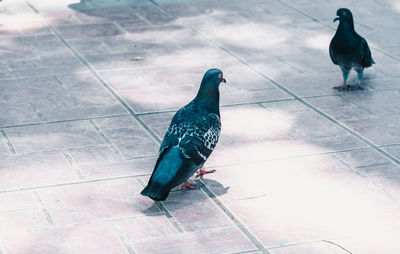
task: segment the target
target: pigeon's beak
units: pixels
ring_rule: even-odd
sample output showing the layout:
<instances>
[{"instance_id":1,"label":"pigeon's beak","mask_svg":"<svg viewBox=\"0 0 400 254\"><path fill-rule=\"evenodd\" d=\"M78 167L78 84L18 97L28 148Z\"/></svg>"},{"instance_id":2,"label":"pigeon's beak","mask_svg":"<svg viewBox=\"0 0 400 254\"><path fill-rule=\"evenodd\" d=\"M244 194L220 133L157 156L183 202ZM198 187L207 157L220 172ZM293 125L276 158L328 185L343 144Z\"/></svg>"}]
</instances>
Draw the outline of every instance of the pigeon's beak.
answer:
<instances>
[{"instance_id":1,"label":"pigeon's beak","mask_svg":"<svg viewBox=\"0 0 400 254\"><path fill-rule=\"evenodd\" d=\"M337 22L335 21L340 20L340 17L335 17L333 21L333 22Z\"/></svg>"},{"instance_id":2,"label":"pigeon's beak","mask_svg":"<svg viewBox=\"0 0 400 254\"><path fill-rule=\"evenodd\" d=\"M224 78L222 78L221 82L226 83L226 79Z\"/></svg>"}]
</instances>

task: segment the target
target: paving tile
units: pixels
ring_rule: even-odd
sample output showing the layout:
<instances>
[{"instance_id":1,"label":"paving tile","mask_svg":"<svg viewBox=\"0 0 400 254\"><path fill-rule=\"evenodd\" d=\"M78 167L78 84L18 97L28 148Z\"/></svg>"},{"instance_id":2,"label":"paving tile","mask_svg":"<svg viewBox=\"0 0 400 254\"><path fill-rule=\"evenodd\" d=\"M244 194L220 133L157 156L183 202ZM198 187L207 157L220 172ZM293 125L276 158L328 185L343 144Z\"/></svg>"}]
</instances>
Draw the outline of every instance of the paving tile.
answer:
<instances>
[{"instance_id":1,"label":"paving tile","mask_svg":"<svg viewBox=\"0 0 400 254\"><path fill-rule=\"evenodd\" d=\"M40 123L41 121L40 117L36 113L35 111L29 103L25 101L24 102L10 103L0 103L0 126L11 126L21 124L36 123Z\"/></svg>"},{"instance_id":2,"label":"paving tile","mask_svg":"<svg viewBox=\"0 0 400 254\"><path fill-rule=\"evenodd\" d=\"M318 241L320 242L305 244L301 244L293 246L291 246L269 249L268 251L272 254L292 254L299 253L320 254L343 254L347 253L347 252L336 246L326 242Z\"/></svg>"},{"instance_id":3,"label":"paving tile","mask_svg":"<svg viewBox=\"0 0 400 254\"><path fill-rule=\"evenodd\" d=\"M71 46L75 49L81 54L83 55L94 54L99 54L111 52L108 46L103 43L105 42L103 42L97 38L88 38L82 39L76 38L78 39L72 39L68 41Z\"/></svg>"},{"instance_id":4,"label":"paving tile","mask_svg":"<svg viewBox=\"0 0 400 254\"><path fill-rule=\"evenodd\" d=\"M4 212L0 212L0 240L4 236L6 236L21 232L32 231L36 230L49 228L51 226L46 219L44 213L43 215L42 209L28 209L24 210L10 211Z\"/></svg>"},{"instance_id":5,"label":"paving tile","mask_svg":"<svg viewBox=\"0 0 400 254\"><path fill-rule=\"evenodd\" d=\"M171 121L173 117L176 112L172 112L168 113L163 113L155 114L141 115L140 117L151 129L153 131L157 134L160 139L163 139L166 132Z\"/></svg>"},{"instance_id":6,"label":"paving tile","mask_svg":"<svg viewBox=\"0 0 400 254\"><path fill-rule=\"evenodd\" d=\"M133 8L112 8L114 7L115 7L115 3L114 6L109 6L110 8L97 8L92 10L88 10L80 13L87 15L85 16L91 16L98 17L102 18L106 20L116 21L125 20L135 20L139 19L135 13Z\"/></svg>"},{"instance_id":7,"label":"paving tile","mask_svg":"<svg viewBox=\"0 0 400 254\"><path fill-rule=\"evenodd\" d=\"M15 155L1 158L2 162L0 166L2 177L0 178L1 186L0 190L6 190L32 187L46 185L50 185L77 181L78 179L74 172L61 152L48 152L46 153L41 153L21 155Z\"/></svg>"},{"instance_id":8,"label":"paving tile","mask_svg":"<svg viewBox=\"0 0 400 254\"><path fill-rule=\"evenodd\" d=\"M3 42L4 54L2 55L8 59L6 62L13 75L17 77L44 76L53 76L56 74L65 74L71 72L83 72L87 70L65 45L60 41L58 37L53 34L35 34L33 35L28 35L11 37ZM51 51L47 50L52 47Z\"/></svg>"},{"instance_id":9,"label":"paving tile","mask_svg":"<svg viewBox=\"0 0 400 254\"><path fill-rule=\"evenodd\" d=\"M127 158L141 157L146 156L153 156L158 154L159 145L142 127L138 128L105 130L104 133L116 148Z\"/></svg>"},{"instance_id":10,"label":"paving tile","mask_svg":"<svg viewBox=\"0 0 400 254\"><path fill-rule=\"evenodd\" d=\"M105 178L112 177L131 176L147 174L151 174L157 159L157 157L152 157L148 158L142 158L129 160L117 161L107 161L97 160L94 162L82 165L78 165L80 169L87 178Z\"/></svg>"},{"instance_id":11,"label":"paving tile","mask_svg":"<svg viewBox=\"0 0 400 254\"><path fill-rule=\"evenodd\" d=\"M128 77L133 78L121 78L121 75L116 76L117 72L104 72L103 75L108 82L124 97L136 112L150 112L155 111L177 109L185 105L194 97L197 92L200 81L204 72L208 68L204 68L189 66L185 66L185 71L179 71L177 76L173 75L178 71L176 67L166 67L154 69L148 69L138 70L133 73L127 72ZM249 70L242 76L234 75L230 76L233 70L237 69L239 65L223 64L220 68L224 69L225 65L227 70L225 76L228 80L228 84L221 86L221 105L249 102L254 102L292 98L274 87L264 79L257 74ZM192 94L192 97L186 97L185 94ZM169 88L173 85L174 89ZM174 92L174 96L170 95Z\"/></svg>"},{"instance_id":12,"label":"paving tile","mask_svg":"<svg viewBox=\"0 0 400 254\"><path fill-rule=\"evenodd\" d=\"M158 149L159 145L144 129L132 116L122 116L118 117L97 119L93 121L101 130L108 139L118 150L124 157L128 158L148 156L154 156L158 154Z\"/></svg>"},{"instance_id":13,"label":"paving tile","mask_svg":"<svg viewBox=\"0 0 400 254\"><path fill-rule=\"evenodd\" d=\"M111 162L120 160L119 159L119 155L108 146L106 147L93 147L83 148L71 149L66 152L73 158L73 161L79 165L84 164L96 162L100 162L102 163L111 161Z\"/></svg>"},{"instance_id":14,"label":"paving tile","mask_svg":"<svg viewBox=\"0 0 400 254\"><path fill-rule=\"evenodd\" d=\"M383 150L387 152L393 156L397 159L400 159L400 145L394 145L392 146L382 147L382 151Z\"/></svg>"},{"instance_id":15,"label":"paving tile","mask_svg":"<svg viewBox=\"0 0 400 254\"><path fill-rule=\"evenodd\" d=\"M321 97L307 98L306 101L310 103L330 116L331 116L340 121L341 120L362 119L369 118L371 112L358 105L353 103L350 99L344 98L340 95L333 96L327 96Z\"/></svg>"},{"instance_id":16,"label":"paving tile","mask_svg":"<svg viewBox=\"0 0 400 254\"><path fill-rule=\"evenodd\" d=\"M0 240L2 243L2 249L7 253L80 253L109 253L122 254L128 253L120 240L108 225L104 224L90 224L86 225L74 226L59 228L54 228L49 230L26 233L22 233L14 234L1 237Z\"/></svg>"},{"instance_id":17,"label":"paving tile","mask_svg":"<svg viewBox=\"0 0 400 254\"><path fill-rule=\"evenodd\" d=\"M174 21L174 18L171 17L159 9L154 7L155 6L142 5L144 6L140 6L134 7L134 10L141 16L152 24L155 25L165 25L170 23Z\"/></svg>"},{"instance_id":18,"label":"paving tile","mask_svg":"<svg viewBox=\"0 0 400 254\"><path fill-rule=\"evenodd\" d=\"M21 122L20 118L24 118L29 123L39 122L35 119L40 119L40 121L58 121L62 120L127 113L123 107L102 86L102 84L91 76L86 74L79 75L69 75L58 78L58 80L52 77L40 78L33 78L13 80L2 82L3 92L3 97L8 105L6 107L4 124L21 123L27 122ZM9 113L15 115L15 117L9 117ZM25 97L25 100L21 100L21 95ZM11 105L12 109L8 109Z\"/></svg>"},{"instance_id":19,"label":"paving tile","mask_svg":"<svg viewBox=\"0 0 400 254\"><path fill-rule=\"evenodd\" d=\"M301 104L298 102L292 105L292 101L286 102L276 102L273 108L268 110L258 107L251 106L246 107L240 106L223 108L221 111L222 129L220 140L218 145L209 161L221 165L244 161L278 158L323 153L358 148L366 147L366 145L336 127L312 111L299 111L301 107L300 105L297 112L289 107ZM254 124L249 126L249 122ZM268 106L268 103L262 105Z\"/></svg>"},{"instance_id":20,"label":"paving tile","mask_svg":"<svg viewBox=\"0 0 400 254\"><path fill-rule=\"evenodd\" d=\"M93 24L77 25L58 27L57 29L62 36L67 39L70 39L86 37L91 37L112 36L117 35L123 33L123 31L113 24L111 23L106 23L102 24Z\"/></svg>"},{"instance_id":21,"label":"paving tile","mask_svg":"<svg viewBox=\"0 0 400 254\"><path fill-rule=\"evenodd\" d=\"M190 17L195 16L200 14L200 12L195 8L188 3L183 2L185 1L178 2L174 2L159 0L155 1L161 5L163 9L175 16L182 18L183 17Z\"/></svg>"},{"instance_id":22,"label":"paving tile","mask_svg":"<svg viewBox=\"0 0 400 254\"><path fill-rule=\"evenodd\" d=\"M376 165L381 164L389 164L393 163L390 160L379 153L371 149L363 149L361 150L356 150L345 152L339 153L335 153L334 157L335 156L348 165L352 167L363 167Z\"/></svg>"},{"instance_id":23,"label":"paving tile","mask_svg":"<svg viewBox=\"0 0 400 254\"><path fill-rule=\"evenodd\" d=\"M276 89L266 89L253 91L249 91L244 89L236 89L228 87L222 87L221 90L221 105L228 105L246 103L251 103L271 101L289 99L294 98L280 90Z\"/></svg>"},{"instance_id":24,"label":"paving tile","mask_svg":"<svg viewBox=\"0 0 400 254\"><path fill-rule=\"evenodd\" d=\"M116 223L125 236L128 242L132 243L139 242L149 239L154 239L165 236L172 236L178 234L177 230L166 216L162 214L158 215L154 214L156 215L150 216L141 216L133 218L126 219L120 220Z\"/></svg>"},{"instance_id":25,"label":"paving tile","mask_svg":"<svg viewBox=\"0 0 400 254\"><path fill-rule=\"evenodd\" d=\"M131 115L127 115L125 116L121 116L104 118L96 119L93 120L97 126L103 130L121 129L128 128L133 128L140 127L140 125Z\"/></svg>"},{"instance_id":26,"label":"paving tile","mask_svg":"<svg viewBox=\"0 0 400 254\"><path fill-rule=\"evenodd\" d=\"M168 236L149 240L133 244L134 252L141 253L186 253L190 252L203 253L231 253L243 251L254 250L255 248L253 244L237 229L224 229L222 230L208 231L193 233L188 233ZM168 249L164 247L168 245Z\"/></svg>"},{"instance_id":27,"label":"paving tile","mask_svg":"<svg viewBox=\"0 0 400 254\"><path fill-rule=\"evenodd\" d=\"M96 221L117 219L146 214L152 215L160 210L155 206L153 201L140 195L142 187L134 178L126 179L113 180L89 183L84 183L76 185L69 185L47 189L39 190L38 192L44 204L47 208L54 221L55 225L76 224L82 224Z\"/></svg>"},{"instance_id":28,"label":"paving tile","mask_svg":"<svg viewBox=\"0 0 400 254\"><path fill-rule=\"evenodd\" d=\"M179 42L187 40L194 37L193 31L192 33L182 25L174 23L163 26L152 26L144 27L138 26L140 27L133 26L129 29L128 27L124 27L125 30L129 31L128 38L137 42L147 43L151 42L160 44L162 49L162 43L166 43Z\"/></svg>"},{"instance_id":29,"label":"paving tile","mask_svg":"<svg viewBox=\"0 0 400 254\"><path fill-rule=\"evenodd\" d=\"M205 70L219 66L225 62L234 60L234 58L221 50L213 48L201 47L196 49L188 48L190 49L182 48L178 45L168 45L159 47L155 50L150 50L138 49L122 53L114 53L106 55L101 54L93 55L87 55L86 58L95 68L101 71L117 69L135 69L145 67L161 67L167 65L176 65L180 66L185 65L189 65L193 66L193 62L201 65L206 66L201 72L205 72Z\"/></svg>"},{"instance_id":30,"label":"paving tile","mask_svg":"<svg viewBox=\"0 0 400 254\"><path fill-rule=\"evenodd\" d=\"M336 239L332 239L332 241L344 247L353 253L372 253L377 252L385 254L389 254L397 252L400 248L400 246L397 240L399 236L399 230L394 230L392 231L385 231L369 232L371 231L364 232L358 235L352 236L348 238Z\"/></svg>"},{"instance_id":31,"label":"paving tile","mask_svg":"<svg viewBox=\"0 0 400 254\"><path fill-rule=\"evenodd\" d=\"M398 227L392 224L392 220L398 208L385 193L380 190L366 179L349 170L332 157L325 155L273 161L264 163L254 163L218 168L216 173L205 177L204 183L213 191L229 210L261 240L267 248L292 243L315 240L330 236L346 233L357 233L374 228L378 230ZM252 218L263 218L256 221Z\"/></svg>"},{"instance_id":32,"label":"paving tile","mask_svg":"<svg viewBox=\"0 0 400 254\"><path fill-rule=\"evenodd\" d=\"M400 195L398 183L399 183L400 173L399 166L392 164L385 164L383 165L374 165L366 167L358 168L357 171L361 174L367 177L374 183L378 186L386 191L391 197L395 199L400 200Z\"/></svg>"},{"instance_id":33,"label":"paving tile","mask_svg":"<svg viewBox=\"0 0 400 254\"><path fill-rule=\"evenodd\" d=\"M36 200L35 199L33 193L29 191L23 191L25 192L20 191L22 192L2 193L0 195L0 213L7 211L11 211L29 209L39 209L40 207L40 203Z\"/></svg>"},{"instance_id":34,"label":"paving tile","mask_svg":"<svg viewBox=\"0 0 400 254\"><path fill-rule=\"evenodd\" d=\"M373 117L365 119L348 120L344 121L346 125L356 132L370 140L374 143L380 146L384 146L396 144L400 143L400 139L394 134L397 133L399 128L396 123L398 122L396 117L390 116L392 117ZM385 132L381 132L384 128Z\"/></svg>"},{"instance_id":35,"label":"paving tile","mask_svg":"<svg viewBox=\"0 0 400 254\"><path fill-rule=\"evenodd\" d=\"M61 11L57 12L53 11L54 12L49 12L43 13L44 18L51 24L56 27L60 26L75 25L80 24L80 22L76 15L75 15L73 11Z\"/></svg>"},{"instance_id":36,"label":"paving tile","mask_svg":"<svg viewBox=\"0 0 400 254\"><path fill-rule=\"evenodd\" d=\"M9 128L5 130L17 153L27 153L60 149L64 149L98 145L104 144L104 141L100 137L94 128L90 125L88 121L78 121L74 122L67 122L47 124L32 126L28 126Z\"/></svg>"},{"instance_id":37,"label":"paving tile","mask_svg":"<svg viewBox=\"0 0 400 254\"><path fill-rule=\"evenodd\" d=\"M230 227L234 225L224 213L200 190L191 190L187 191L179 191L171 192L167 200L163 202L164 205L176 219L178 223L182 226L185 231L189 232L217 228Z\"/></svg>"},{"instance_id":38,"label":"paving tile","mask_svg":"<svg viewBox=\"0 0 400 254\"><path fill-rule=\"evenodd\" d=\"M353 100L356 98L356 94L349 94L343 95L347 101L354 101L354 105L355 104L366 111L370 112L370 115L391 116L398 116L398 107L396 103L399 97L399 93L393 91L387 90L389 91L381 91L374 93L367 93L363 95L359 96L357 100Z\"/></svg>"},{"instance_id":39,"label":"paving tile","mask_svg":"<svg viewBox=\"0 0 400 254\"><path fill-rule=\"evenodd\" d=\"M234 61L229 63L226 63L219 67L223 72L225 79L226 77L227 83L223 85L222 83L223 87L234 88L240 90L252 91L256 90L271 89L277 88L263 77L251 69L249 68L245 68L240 62Z\"/></svg>"}]
</instances>

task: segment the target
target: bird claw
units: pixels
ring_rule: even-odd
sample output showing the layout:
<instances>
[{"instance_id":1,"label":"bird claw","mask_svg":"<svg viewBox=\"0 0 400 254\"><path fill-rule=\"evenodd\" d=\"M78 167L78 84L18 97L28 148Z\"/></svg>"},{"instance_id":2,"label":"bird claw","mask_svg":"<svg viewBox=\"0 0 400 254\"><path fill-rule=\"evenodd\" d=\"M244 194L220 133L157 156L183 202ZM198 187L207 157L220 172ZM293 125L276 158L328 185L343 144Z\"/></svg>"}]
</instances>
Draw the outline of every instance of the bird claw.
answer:
<instances>
[{"instance_id":1,"label":"bird claw","mask_svg":"<svg viewBox=\"0 0 400 254\"><path fill-rule=\"evenodd\" d=\"M181 187L180 188L181 190L186 189L192 189L190 190L196 189L201 185L197 184L191 184L187 182L189 181L185 181Z\"/></svg>"},{"instance_id":2,"label":"bird claw","mask_svg":"<svg viewBox=\"0 0 400 254\"><path fill-rule=\"evenodd\" d=\"M363 90L365 89L359 84L356 86L356 89Z\"/></svg>"},{"instance_id":3,"label":"bird claw","mask_svg":"<svg viewBox=\"0 0 400 254\"><path fill-rule=\"evenodd\" d=\"M348 88L348 86L346 85L340 85L342 86L337 86L333 87L333 89L337 89L338 91L347 90Z\"/></svg>"},{"instance_id":4,"label":"bird claw","mask_svg":"<svg viewBox=\"0 0 400 254\"><path fill-rule=\"evenodd\" d=\"M199 178L203 177L203 175L211 173L215 173L217 171L214 169L210 170L206 170L200 169L196 174L196 176L194 177Z\"/></svg>"}]
</instances>

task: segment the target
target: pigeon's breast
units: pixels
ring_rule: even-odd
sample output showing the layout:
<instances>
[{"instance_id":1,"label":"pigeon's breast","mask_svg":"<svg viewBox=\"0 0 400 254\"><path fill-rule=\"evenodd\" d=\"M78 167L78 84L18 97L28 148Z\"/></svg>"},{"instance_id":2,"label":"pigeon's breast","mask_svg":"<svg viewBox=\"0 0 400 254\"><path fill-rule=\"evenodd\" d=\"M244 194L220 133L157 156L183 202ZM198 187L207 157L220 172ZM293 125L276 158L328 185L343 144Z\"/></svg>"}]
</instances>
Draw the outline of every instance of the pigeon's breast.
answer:
<instances>
[{"instance_id":1,"label":"pigeon's breast","mask_svg":"<svg viewBox=\"0 0 400 254\"><path fill-rule=\"evenodd\" d=\"M342 66L350 69L351 68L357 68L362 67L362 66L358 60L357 62L357 58L352 54L337 54L336 57L337 63L338 61L339 66Z\"/></svg>"},{"instance_id":2,"label":"pigeon's breast","mask_svg":"<svg viewBox=\"0 0 400 254\"><path fill-rule=\"evenodd\" d=\"M360 59L359 55L360 49L360 44L358 38L352 35L346 34L337 35L333 38L332 45L332 49L334 53L337 63L341 66L348 68L361 67Z\"/></svg>"}]
</instances>

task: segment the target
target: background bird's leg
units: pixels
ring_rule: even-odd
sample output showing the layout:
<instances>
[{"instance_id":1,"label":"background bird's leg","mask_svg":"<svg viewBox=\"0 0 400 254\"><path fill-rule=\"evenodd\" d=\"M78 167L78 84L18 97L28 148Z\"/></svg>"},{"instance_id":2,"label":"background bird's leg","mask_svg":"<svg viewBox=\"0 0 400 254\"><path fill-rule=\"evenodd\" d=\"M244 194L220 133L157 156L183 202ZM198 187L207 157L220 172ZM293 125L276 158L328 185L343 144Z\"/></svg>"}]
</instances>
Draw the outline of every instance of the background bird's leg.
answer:
<instances>
[{"instance_id":1,"label":"background bird's leg","mask_svg":"<svg viewBox=\"0 0 400 254\"><path fill-rule=\"evenodd\" d=\"M195 189L199 187L199 185L197 184L191 184L187 181L185 181L180 188L182 189L180 190L187 189Z\"/></svg>"},{"instance_id":2,"label":"background bird's leg","mask_svg":"<svg viewBox=\"0 0 400 254\"><path fill-rule=\"evenodd\" d=\"M361 86L361 80L363 76L363 70L365 69L361 68L356 68L358 69L354 69L357 71L358 75L358 81L357 86L356 88L361 90L365 89Z\"/></svg>"},{"instance_id":3,"label":"background bird's leg","mask_svg":"<svg viewBox=\"0 0 400 254\"><path fill-rule=\"evenodd\" d=\"M200 170L196 172L196 178L201 178L203 175L216 172L216 170L212 169L213 170L198 169Z\"/></svg>"},{"instance_id":4,"label":"background bird's leg","mask_svg":"<svg viewBox=\"0 0 400 254\"><path fill-rule=\"evenodd\" d=\"M347 79L350 71L350 68L348 68L340 66L342 73L344 82L343 83L341 86L337 86L333 88L336 89L341 90L346 88L347 86L346 81L347 83Z\"/></svg>"}]
</instances>

